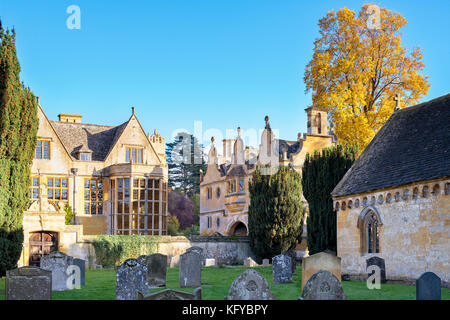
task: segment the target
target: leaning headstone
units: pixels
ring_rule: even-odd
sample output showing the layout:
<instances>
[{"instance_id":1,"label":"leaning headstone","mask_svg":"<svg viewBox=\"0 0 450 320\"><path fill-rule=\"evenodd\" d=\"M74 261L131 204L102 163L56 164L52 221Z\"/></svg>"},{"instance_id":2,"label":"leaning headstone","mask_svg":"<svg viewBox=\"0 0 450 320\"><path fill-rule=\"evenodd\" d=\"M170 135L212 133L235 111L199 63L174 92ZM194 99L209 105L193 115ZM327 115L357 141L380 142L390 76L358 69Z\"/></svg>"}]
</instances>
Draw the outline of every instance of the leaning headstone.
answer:
<instances>
[{"instance_id":1,"label":"leaning headstone","mask_svg":"<svg viewBox=\"0 0 450 320\"><path fill-rule=\"evenodd\" d=\"M263 259L262 264L264 266L270 266L270 264L269 259Z\"/></svg>"},{"instance_id":2,"label":"leaning headstone","mask_svg":"<svg viewBox=\"0 0 450 320\"><path fill-rule=\"evenodd\" d=\"M339 281L341 281L341 258L331 254L324 252L319 253L315 254L308 257L304 257L302 263L302 290L305 285L312 275L321 270L325 270L330 272L334 274Z\"/></svg>"},{"instance_id":3,"label":"leaning headstone","mask_svg":"<svg viewBox=\"0 0 450 320\"><path fill-rule=\"evenodd\" d=\"M180 288L189 287L196 287L201 286L201 276L202 260L200 254L194 251L190 251L185 253L180 256L179 282Z\"/></svg>"},{"instance_id":4,"label":"leaning headstone","mask_svg":"<svg viewBox=\"0 0 450 320\"><path fill-rule=\"evenodd\" d=\"M81 285L85 285L85 275L86 261L82 259L76 258L73 259L73 264L79 267L80 269L80 283ZM75 281L74 279L74 283L75 285Z\"/></svg>"},{"instance_id":5,"label":"leaning headstone","mask_svg":"<svg viewBox=\"0 0 450 320\"><path fill-rule=\"evenodd\" d=\"M296 265L297 265L296 261L297 257L296 252L295 250L289 250L281 254L289 256L291 259L291 264L292 274L296 274Z\"/></svg>"},{"instance_id":6,"label":"leaning headstone","mask_svg":"<svg viewBox=\"0 0 450 320\"><path fill-rule=\"evenodd\" d=\"M416 281L416 300L441 300L441 280L435 273L431 272L424 272Z\"/></svg>"},{"instance_id":7,"label":"leaning headstone","mask_svg":"<svg viewBox=\"0 0 450 320\"><path fill-rule=\"evenodd\" d=\"M277 284L282 283L288 283L292 281L292 264L291 257L287 256L287 255L282 254L272 258L273 281Z\"/></svg>"},{"instance_id":8,"label":"leaning headstone","mask_svg":"<svg viewBox=\"0 0 450 320\"><path fill-rule=\"evenodd\" d=\"M366 260L366 269L373 265L378 266L376 267L380 268L380 275L381 277L380 282L382 283L386 283L386 277L385 260L379 257L375 256L372 257ZM368 277L369 277L375 272L370 272L369 274L368 272Z\"/></svg>"},{"instance_id":9,"label":"leaning headstone","mask_svg":"<svg viewBox=\"0 0 450 320\"><path fill-rule=\"evenodd\" d=\"M216 265L216 260L213 258L207 258L209 259L205 259L205 267L217 266Z\"/></svg>"},{"instance_id":10,"label":"leaning headstone","mask_svg":"<svg viewBox=\"0 0 450 320\"><path fill-rule=\"evenodd\" d=\"M199 287L194 290L193 294L188 293L180 291L178 291L170 289L163 290L146 296L140 292L137 292L136 300L141 300L201 300L201 287Z\"/></svg>"},{"instance_id":11,"label":"leaning headstone","mask_svg":"<svg viewBox=\"0 0 450 320\"><path fill-rule=\"evenodd\" d=\"M254 267L259 265L250 257L249 257L244 260L244 266L247 267Z\"/></svg>"},{"instance_id":12,"label":"leaning headstone","mask_svg":"<svg viewBox=\"0 0 450 320\"><path fill-rule=\"evenodd\" d=\"M275 298L272 294L268 283L266 279L259 273L252 269L248 269L238 276L233 282L229 290L228 295L224 300L275 300Z\"/></svg>"},{"instance_id":13,"label":"leaning headstone","mask_svg":"<svg viewBox=\"0 0 450 320\"><path fill-rule=\"evenodd\" d=\"M71 277L72 273L68 274L67 271L69 266L73 265L73 257L67 255L61 252L56 251L42 257L40 263L40 267L43 269L52 271L52 290L56 291L60 291L71 290L72 288L71 284L68 283L69 277Z\"/></svg>"},{"instance_id":14,"label":"leaning headstone","mask_svg":"<svg viewBox=\"0 0 450 320\"><path fill-rule=\"evenodd\" d=\"M345 300L346 298L341 283L334 274L325 270L320 270L311 276L303 288L302 293L301 300Z\"/></svg>"},{"instance_id":15,"label":"leaning headstone","mask_svg":"<svg viewBox=\"0 0 450 320\"><path fill-rule=\"evenodd\" d=\"M116 300L134 300L137 291L144 293L148 293L147 272L147 267L139 262L135 259L128 259L121 265L117 267L116 274Z\"/></svg>"},{"instance_id":16,"label":"leaning headstone","mask_svg":"<svg viewBox=\"0 0 450 320\"><path fill-rule=\"evenodd\" d=\"M6 300L51 300L52 292L52 271L46 270L37 267L28 266L6 271L6 286L5 290L6 296Z\"/></svg>"},{"instance_id":17,"label":"leaning headstone","mask_svg":"<svg viewBox=\"0 0 450 320\"><path fill-rule=\"evenodd\" d=\"M164 287L166 284L167 262L167 256L159 253L155 253L150 255L146 256L145 261L148 271L148 283L150 287Z\"/></svg>"}]
</instances>

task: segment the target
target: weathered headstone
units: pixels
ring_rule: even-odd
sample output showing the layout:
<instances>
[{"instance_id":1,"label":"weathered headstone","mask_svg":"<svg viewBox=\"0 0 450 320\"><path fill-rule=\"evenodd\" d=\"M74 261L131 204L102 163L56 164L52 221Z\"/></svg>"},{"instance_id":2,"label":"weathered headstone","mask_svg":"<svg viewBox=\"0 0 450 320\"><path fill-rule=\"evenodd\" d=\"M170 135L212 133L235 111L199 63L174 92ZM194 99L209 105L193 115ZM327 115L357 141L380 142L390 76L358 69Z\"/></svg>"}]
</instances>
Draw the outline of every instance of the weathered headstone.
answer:
<instances>
[{"instance_id":1,"label":"weathered headstone","mask_svg":"<svg viewBox=\"0 0 450 320\"><path fill-rule=\"evenodd\" d=\"M56 291L60 291L71 290L72 288L71 284L68 283L69 277L71 277L73 272L67 273L69 266L73 265L73 257L67 255L58 251L56 251L42 257L40 261L40 267L43 269L52 271L52 290Z\"/></svg>"},{"instance_id":2,"label":"weathered headstone","mask_svg":"<svg viewBox=\"0 0 450 320\"><path fill-rule=\"evenodd\" d=\"M372 257L366 260L366 271L368 267L374 265L380 268L380 277L381 275L380 283L386 283L386 277L385 260L379 257L375 256ZM375 272L370 272L369 274L368 272L368 277L369 277Z\"/></svg>"},{"instance_id":3,"label":"weathered headstone","mask_svg":"<svg viewBox=\"0 0 450 320\"><path fill-rule=\"evenodd\" d=\"M424 272L416 281L416 300L441 300L441 280L435 273L431 272Z\"/></svg>"},{"instance_id":4,"label":"weathered headstone","mask_svg":"<svg viewBox=\"0 0 450 320\"><path fill-rule=\"evenodd\" d=\"M147 293L149 289L147 279L147 267L139 262L135 259L128 259L121 265L117 267L116 274L116 300L135 300L136 291Z\"/></svg>"},{"instance_id":5,"label":"weathered headstone","mask_svg":"<svg viewBox=\"0 0 450 320\"><path fill-rule=\"evenodd\" d=\"M217 266L216 265L216 260L213 258L207 258L209 259L205 259L205 267Z\"/></svg>"},{"instance_id":6,"label":"weathered headstone","mask_svg":"<svg viewBox=\"0 0 450 320\"><path fill-rule=\"evenodd\" d=\"M273 281L277 284L282 283L287 283L292 281L292 261L291 257L283 254L282 254L272 258Z\"/></svg>"},{"instance_id":7,"label":"weathered headstone","mask_svg":"<svg viewBox=\"0 0 450 320\"><path fill-rule=\"evenodd\" d=\"M269 259L263 259L262 264L264 266L270 266L270 264Z\"/></svg>"},{"instance_id":8,"label":"weathered headstone","mask_svg":"<svg viewBox=\"0 0 450 320\"><path fill-rule=\"evenodd\" d=\"M201 286L201 276L202 260L200 254L194 251L188 251L180 256L180 260L179 279L180 288L187 287L196 287Z\"/></svg>"},{"instance_id":9,"label":"weathered headstone","mask_svg":"<svg viewBox=\"0 0 450 320\"><path fill-rule=\"evenodd\" d=\"M289 256L291 259L291 264L292 274L296 274L296 268L297 262L296 264L297 255L295 250L289 250L281 254Z\"/></svg>"},{"instance_id":10,"label":"weathered headstone","mask_svg":"<svg viewBox=\"0 0 450 320\"><path fill-rule=\"evenodd\" d=\"M28 266L6 271L6 286L5 290L6 296L6 300L51 300L52 292L52 271L46 270L37 267Z\"/></svg>"},{"instance_id":11,"label":"weathered headstone","mask_svg":"<svg viewBox=\"0 0 450 320\"><path fill-rule=\"evenodd\" d=\"M253 269L248 269L238 276L233 282L229 290L228 295L224 300L275 300L275 298L272 294L268 283L264 277Z\"/></svg>"},{"instance_id":12,"label":"weathered headstone","mask_svg":"<svg viewBox=\"0 0 450 320\"><path fill-rule=\"evenodd\" d=\"M330 272L334 274L339 281L341 281L341 258L331 254L323 252L318 253L308 257L304 257L302 263L302 290L311 276L320 270L325 270Z\"/></svg>"},{"instance_id":13,"label":"weathered headstone","mask_svg":"<svg viewBox=\"0 0 450 320\"><path fill-rule=\"evenodd\" d=\"M341 283L334 274L325 270L320 270L311 276L303 288L302 293L301 300L345 300L346 298Z\"/></svg>"},{"instance_id":14,"label":"weathered headstone","mask_svg":"<svg viewBox=\"0 0 450 320\"><path fill-rule=\"evenodd\" d=\"M159 253L154 253L156 254L152 254L145 256L143 263L147 266L148 272L148 285L151 287L164 287L166 284L167 262L167 256Z\"/></svg>"},{"instance_id":15,"label":"weathered headstone","mask_svg":"<svg viewBox=\"0 0 450 320\"><path fill-rule=\"evenodd\" d=\"M85 275L86 261L82 259L76 258L73 259L73 264L79 267L80 269L80 283L81 285L85 285ZM75 285L75 280L74 283Z\"/></svg>"},{"instance_id":16,"label":"weathered headstone","mask_svg":"<svg viewBox=\"0 0 450 320\"><path fill-rule=\"evenodd\" d=\"M244 260L244 266L247 267L254 267L259 265L250 257L249 257Z\"/></svg>"},{"instance_id":17,"label":"weathered headstone","mask_svg":"<svg viewBox=\"0 0 450 320\"><path fill-rule=\"evenodd\" d=\"M180 291L178 291L170 289L163 290L146 296L140 292L137 292L136 300L141 300L201 300L201 287L199 287L194 290L193 294L188 293Z\"/></svg>"},{"instance_id":18,"label":"weathered headstone","mask_svg":"<svg viewBox=\"0 0 450 320\"><path fill-rule=\"evenodd\" d=\"M185 251L188 252L195 252L199 254L200 254L200 255L203 261L204 256L203 255L203 250L204 252L203 248L196 246L192 246L194 247L190 247Z\"/></svg>"}]
</instances>

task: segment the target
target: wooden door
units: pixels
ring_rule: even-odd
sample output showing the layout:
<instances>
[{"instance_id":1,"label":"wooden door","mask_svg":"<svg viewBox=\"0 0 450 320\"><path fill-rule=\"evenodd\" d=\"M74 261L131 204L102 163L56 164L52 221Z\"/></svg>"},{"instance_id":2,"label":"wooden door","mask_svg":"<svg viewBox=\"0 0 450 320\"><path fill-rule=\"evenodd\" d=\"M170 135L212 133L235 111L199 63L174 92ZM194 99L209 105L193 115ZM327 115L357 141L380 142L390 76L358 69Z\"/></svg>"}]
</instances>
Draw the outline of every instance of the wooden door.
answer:
<instances>
[{"instance_id":1,"label":"wooden door","mask_svg":"<svg viewBox=\"0 0 450 320\"><path fill-rule=\"evenodd\" d=\"M45 232L36 232L31 235L29 241L30 248L29 257L29 266L35 266L40 267L40 261L41 257L50 253L58 250L57 242L57 238L55 233L49 232L43 231Z\"/></svg>"}]
</instances>

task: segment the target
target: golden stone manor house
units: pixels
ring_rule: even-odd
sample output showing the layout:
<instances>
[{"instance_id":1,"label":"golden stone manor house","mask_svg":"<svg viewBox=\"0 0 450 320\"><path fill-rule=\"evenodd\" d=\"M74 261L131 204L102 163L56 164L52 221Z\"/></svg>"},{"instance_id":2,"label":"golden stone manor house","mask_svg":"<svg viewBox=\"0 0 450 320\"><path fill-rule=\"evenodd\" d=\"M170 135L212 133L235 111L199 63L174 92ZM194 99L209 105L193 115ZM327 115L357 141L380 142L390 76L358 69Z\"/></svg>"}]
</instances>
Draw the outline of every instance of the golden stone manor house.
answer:
<instances>
[{"instance_id":1,"label":"golden stone manor house","mask_svg":"<svg viewBox=\"0 0 450 320\"><path fill-rule=\"evenodd\" d=\"M82 115L59 114L59 121L50 121L39 105L38 112L39 123L37 147L31 170L30 189L30 204L24 215L24 243L19 265L39 265L40 257L54 250L63 251L70 255L85 257L88 245L83 241L84 236L103 234L134 235L132 234L165 235L167 228L168 169L165 156L165 140L155 130L153 134L146 134L135 114L133 107L129 120L118 126L109 126L81 123ZM76 213L76 225L66 225L64 207L69 204Z\"/></svg>"},{"instance_id":2,"label":"golden stone manor house","mask_svg":"<svg viewBox=\"0 0 450 320\"><path fill-rule=\"evenodd\" d=\"M292 141L288 140L276 139L269 123L269 117L265 118L266 124L261 136L261 143L258 151L244 146L239 127L237 139L223 139L223 155L219 156L213 142L209 152L207 170L200 184L200 232L204 235L248 235L248 209L250 198L248 184L257 166L274 160L277 165L290 166L300 173L307 153L311 153L336 144L336 137L329 134L327 112L310 106L305 110L307 114L307 133L299 133L297 140ZM306 250L306 241L302 242L300 250ZM306 227L302 236L306 239Z\"/></svg>"}]
</instances>

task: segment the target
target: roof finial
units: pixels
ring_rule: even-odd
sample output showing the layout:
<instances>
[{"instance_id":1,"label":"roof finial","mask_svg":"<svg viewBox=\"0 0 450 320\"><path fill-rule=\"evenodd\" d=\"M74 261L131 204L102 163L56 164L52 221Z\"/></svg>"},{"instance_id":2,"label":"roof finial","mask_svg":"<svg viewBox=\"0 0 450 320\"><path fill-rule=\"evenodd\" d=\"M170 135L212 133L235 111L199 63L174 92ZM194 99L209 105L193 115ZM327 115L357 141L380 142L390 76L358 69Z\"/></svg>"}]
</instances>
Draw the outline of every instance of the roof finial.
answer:
<instances>
[{"instance_id":1,"label":"roof finial","mask_svg":"<svg viewBox=\"0 0 450 320\"><path fill-rule=\"evenodd\" d=\"M132 111L132 115L135 115L135 107L131 107Z\"/></svg>"},{"instance_id":2,"label":"roof finial","mask_svg":"<svg viewBox=\"0 0 450 320\"><path fill-rule=\"evenodd\" d=\"M237 129L238 137L241 137L241 129L239 126Z\"/></svg>"},{"instance_id":3,"label":"roof finial","mask_svg":"<svg viewBox=\"0 0 450 320\"><path fill-rule=\"evenodd\" d=\"M212 145L213 144L214 144L215 139L213 135L211 138Z\"/></svg>"},{"instance_id":4,"label":"roof finial","mask_svg":"<svg viewBox=\"0 0 450 320\"><path fill-rule=\"evenodd\" d=\"M269 118L269 117L267 114L265 117L265 123L266 123L265 127L266 129L270 129Z\"/></svg>"},{"instance_id":5,"label":"roof finial","mask_svg":"<svg viewBox=\"0 0 450 320\"><path fill-rule=\"evenodd\" d=\"M38 105L40 105L40 97L38 96L37 95L36 100Z\"/></svg>"},{"instance_id":6,"label":"roof finial","mask_svg":"<svg viewBox=\"0 0 450 320\"><path fill-rule=\"evenodd\" d=\"M398 93L397 93L393 99L395 101L396 101L394 112L398 111L399 109L400 111L401 98Z\"/></svg>"}]
</instances>

